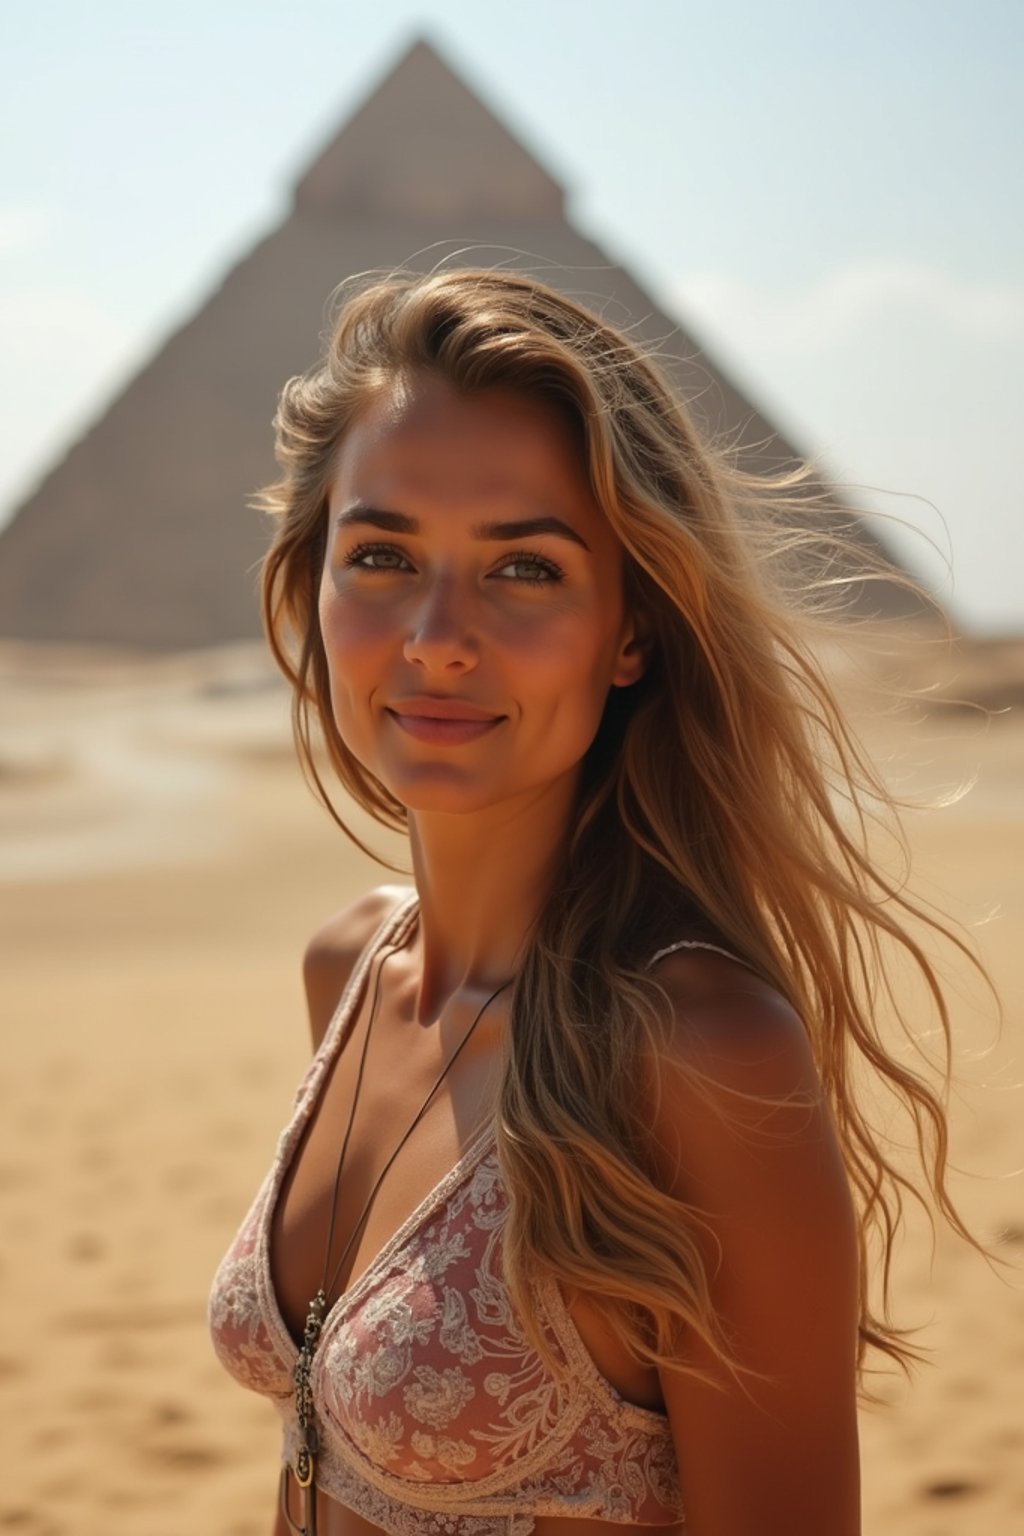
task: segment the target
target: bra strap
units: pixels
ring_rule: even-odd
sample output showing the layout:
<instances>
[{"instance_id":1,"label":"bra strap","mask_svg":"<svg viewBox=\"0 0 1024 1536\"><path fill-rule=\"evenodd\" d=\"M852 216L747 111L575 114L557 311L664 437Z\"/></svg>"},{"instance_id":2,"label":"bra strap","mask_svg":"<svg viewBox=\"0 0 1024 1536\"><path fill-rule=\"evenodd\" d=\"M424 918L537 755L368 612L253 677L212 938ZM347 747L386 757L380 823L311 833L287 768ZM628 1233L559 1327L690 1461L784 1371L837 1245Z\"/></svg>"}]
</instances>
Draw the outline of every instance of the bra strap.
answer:
<instances>
[{"instance_id":1,"label":"bra strap","mask_svg":"<svg viewBox=\"0 0 1024 1536\"><path fill-rule=\"evenodd\" d=\"M749 969L749 964L734 953L716 944L700 940L684 939L659 949L646 964L645 969L650 969L661 959L672 953L682 950L706 950L715 952Z\"/></svg>"}]
</instances>

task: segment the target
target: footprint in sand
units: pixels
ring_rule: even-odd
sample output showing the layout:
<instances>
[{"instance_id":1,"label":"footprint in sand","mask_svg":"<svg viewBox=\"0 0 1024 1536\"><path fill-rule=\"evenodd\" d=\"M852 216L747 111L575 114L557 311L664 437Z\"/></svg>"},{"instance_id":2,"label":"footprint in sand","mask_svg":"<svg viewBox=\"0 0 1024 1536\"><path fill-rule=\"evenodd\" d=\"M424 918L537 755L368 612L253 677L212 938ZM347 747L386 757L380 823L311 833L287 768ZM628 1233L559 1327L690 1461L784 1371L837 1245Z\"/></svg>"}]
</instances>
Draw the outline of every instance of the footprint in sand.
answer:
<instances>
[{"instance_id":1,"label":"footprint in sand","mask_svg":"<svg viewBox=\"0 0 1024 1536\"><path fill-rule=\"evenodd\" d=\"M944 1395L959 1400L974 1400L985 1397L988 1393L990 1384L980 1377L970 1377L963 1376L951 1378L943 1387Z\"/></svg>"},{"instance_id":2,"label":"footprint in sand","mask_svg":"<svg viewBox=\"0 0 1024 1536\"><path fill-rule=\"evenodd\" d=\"M221 1446L197 1437L194 1412L174 1399L163 1399L151 1405L142 1418L134 1435L139 1454L155 1466L196 1471L222 1466L230 1459Z\"/></svg>"},{"instance_id":3,"label":"footprint in sand","mask_svg":"<svg viewBox=\"0 0 1024 1536\"><path fill-rule=\"evenodd\" d=\"M940 1479L925 1485L922 1491L925 1498L936 1500L953 1500L965 1498L976 1494L982 1491L980 1485L969 1479Z\"/></svg>"},{"instance_id":4,"label":"footprint in sand","mask_svg":"<svg viewBox=\"0 0 1024 1536\"><path fill-rule=\"evenodd\" d=\"M71 1263L91 1263L103 1258L107 1249L101 1235L91 1231L81 1231L70 1236L66 1246L66 1256Z\"/></svg>"},{"instance_id":5,"label":"footprint in sand","mask_svg":"<svg viewBox=\"0 0 1024 1536\"><path fill-rule=\"evenodd\" d=\"M180 1425L192 1421L195 1417L194 1413L184 1405L171 1400L166 1400L154 1404L147 1417L152 1424L161 1427L172 1425Z\"/></svg>"},{"instance_id":6,"label":"footprint in sand","mask_svg":"<svg viewBox=\"0 0 1024 1536\"><path fill-rule=\"evenodd\" d=\"M231 1459L224 1451L214 1446L192 1443L179 1443L145 1448L144 1453L150 1461L159 1466L180 1470L200 1471L225 1466Z\"/></svg>"}]
</instances>

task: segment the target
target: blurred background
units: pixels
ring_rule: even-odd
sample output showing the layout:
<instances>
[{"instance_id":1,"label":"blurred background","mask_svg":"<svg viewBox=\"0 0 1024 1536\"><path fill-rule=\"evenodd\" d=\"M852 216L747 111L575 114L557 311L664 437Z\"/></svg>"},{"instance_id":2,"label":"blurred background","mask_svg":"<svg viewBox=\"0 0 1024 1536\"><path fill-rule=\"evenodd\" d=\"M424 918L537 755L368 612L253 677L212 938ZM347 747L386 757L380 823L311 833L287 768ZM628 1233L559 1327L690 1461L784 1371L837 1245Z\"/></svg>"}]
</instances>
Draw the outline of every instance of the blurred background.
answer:
<instances>
[{"instance_id":1,"label":"blurred background","mask_svg":"<svg viewBox=\"0 0 1024 1536\"><path fill-rule=\"evenodd\" d=\"M1024 1529L1024 1200L1021 1083L1024 621L1019 457L1024 311L1020 182L1024 11L1011 3L723 4L520 2L513 13L462 3L124 4L47 0L0 22L6 78L0 110L0 914L3 1058L0 1068L0 1402L12 1469L0 1494L0 1526L35 1536L269 1532L277 1450L273 1411L231 1384L209 1353L203 1316L208 1281L263 1174L308 1055L300 977L302 946L327 914L387 874L351 848L304 789L289 740L288 699L259 638L255 570L268 533L245 500L273 471L271 419L280 384L315 360L335 285L369 267L469 262L526 267L632 328L664 357L701 424L763 468L811 456L862 514L857 536L926 583L950 619L951 644L893 587L873 591L885 643L836 647L833 672L894 787L927 798L972 786L945 810L907 818L920 890L969 928L1002 993L1005 1021L961 971L951 970L960 1085L953 1101L956 1192L974 1229L1010 1267L996 1274L960 1242L913 1219L898 1262L898 1314L933 1354L910 1388L886 1376L863 1420L866 1531L925 1536ZM880 712L873 685L897 680L917 698L911 713Z\"/></svg>"}]
</instances>

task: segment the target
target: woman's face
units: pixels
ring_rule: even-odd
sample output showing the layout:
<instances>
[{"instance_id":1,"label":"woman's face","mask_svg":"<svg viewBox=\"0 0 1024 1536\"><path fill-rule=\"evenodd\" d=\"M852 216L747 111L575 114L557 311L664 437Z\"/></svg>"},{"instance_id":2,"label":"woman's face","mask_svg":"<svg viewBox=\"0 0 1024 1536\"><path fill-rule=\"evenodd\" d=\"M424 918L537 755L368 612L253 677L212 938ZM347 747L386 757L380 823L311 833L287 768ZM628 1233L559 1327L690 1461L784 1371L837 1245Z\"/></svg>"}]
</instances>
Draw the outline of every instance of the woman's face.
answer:
<instances>
[{"instance_id":1,"label":"woman's face","mask_svg":"<svg viewBox=\"0 0 1024 1536\"><path fill-rule=\"evenodd\" d=\"M630 685L643 671L643 651L623 602L622 548L593 499L568 423L550 406L517 393L495 390L464 398L436 375L424 374L394 385L356 420L346 435L329 499L327 542L318 613L329 669L334 720L343 740L360 762L410 810L470 811L572 782L597 729L610 686Z\"/></svg>"}]
</instances>

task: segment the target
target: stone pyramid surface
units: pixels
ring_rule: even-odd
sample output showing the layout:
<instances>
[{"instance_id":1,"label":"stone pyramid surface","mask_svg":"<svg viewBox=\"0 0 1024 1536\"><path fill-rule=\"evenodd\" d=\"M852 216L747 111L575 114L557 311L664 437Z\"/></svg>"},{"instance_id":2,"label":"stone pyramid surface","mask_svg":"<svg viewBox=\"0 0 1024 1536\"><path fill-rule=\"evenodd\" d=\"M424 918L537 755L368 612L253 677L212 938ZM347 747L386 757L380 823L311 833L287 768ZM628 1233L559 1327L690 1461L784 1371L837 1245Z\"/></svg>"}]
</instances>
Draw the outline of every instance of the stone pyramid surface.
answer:
<instances>
[{"instance_id":1,"label":"stone pyramid surface","mask_svg":"<svg viewBox=\"0 0 1024 1536\"><path fill-rule=\"evenodd\" d=\"M247 506L254 491L274 475L271 421L283 381L315 361L327 319L327 297L345 277L376 268L499 264L525 268L603 312L667 355L698 421L744 448L751 469L795 460L799 453L632 278L567 222L561 187L427 43L416 42L301 176L286 219L247 253L54 466L0 534L0 636L31 640L109 643L149 649L192 647L259 636L258 566L270 534L266 519ZM871 606L896 614L908 608L900 588L885 583L871 587Z\"/></svg>"}]
</instances>

